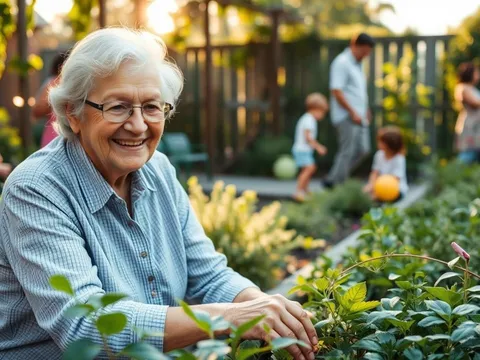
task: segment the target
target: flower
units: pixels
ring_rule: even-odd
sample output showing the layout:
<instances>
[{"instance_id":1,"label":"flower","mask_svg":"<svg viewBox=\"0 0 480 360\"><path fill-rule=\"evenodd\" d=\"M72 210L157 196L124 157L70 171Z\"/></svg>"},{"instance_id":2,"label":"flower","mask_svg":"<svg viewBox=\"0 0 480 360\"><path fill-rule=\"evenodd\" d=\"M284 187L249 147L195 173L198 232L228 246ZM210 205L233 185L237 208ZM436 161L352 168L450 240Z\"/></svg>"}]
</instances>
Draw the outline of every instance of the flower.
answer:
<instances>
[{"instance_id":1,"label":"flower","mask_svg":"<svg viewBox=\"0 0 480 360\"><path fill-rule=\"evenodd\" d=\"M189 187L193 187L197 185L198 185L198 178L195 176L193 176L188 179L187 183Z\"/></svg>"},{"instance_id":2,"label":"flower","mask_svg":"<svg viewBox=\"0 0 480 360\"><path fill-rule=\"evenodd\" d=\"M451 245L454 251L467 262L470 260L470 255L461 247L455 242L452 242Z\"/></svg>"}]
</instances>

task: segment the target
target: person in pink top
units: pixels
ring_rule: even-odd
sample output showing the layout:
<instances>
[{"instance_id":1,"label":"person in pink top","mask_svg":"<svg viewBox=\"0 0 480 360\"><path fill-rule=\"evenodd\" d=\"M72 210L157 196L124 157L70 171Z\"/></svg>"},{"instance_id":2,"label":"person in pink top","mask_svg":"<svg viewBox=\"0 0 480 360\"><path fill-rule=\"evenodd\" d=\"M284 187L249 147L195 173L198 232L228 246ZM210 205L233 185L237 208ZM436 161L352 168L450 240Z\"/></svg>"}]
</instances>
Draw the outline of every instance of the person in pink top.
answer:
<instances>
[{"instance_id":1,"label":"person in pink top","mask_svg":"<svg viewBox=\"0 0 480 360\"><path fill-rule=\"evenodd\" d=\"M43 131L41 141L41 148L45 147L49 143L58 135L53 126L55 120L55 116L48 101L48 93L50 88L56 84L63 64L67 57L67 53L60 53L53 59L50 75L43 84L36 98L35 106L32 108L33 114L36 119L44 117L48 118Z\"/></svg>"}]
</instances>

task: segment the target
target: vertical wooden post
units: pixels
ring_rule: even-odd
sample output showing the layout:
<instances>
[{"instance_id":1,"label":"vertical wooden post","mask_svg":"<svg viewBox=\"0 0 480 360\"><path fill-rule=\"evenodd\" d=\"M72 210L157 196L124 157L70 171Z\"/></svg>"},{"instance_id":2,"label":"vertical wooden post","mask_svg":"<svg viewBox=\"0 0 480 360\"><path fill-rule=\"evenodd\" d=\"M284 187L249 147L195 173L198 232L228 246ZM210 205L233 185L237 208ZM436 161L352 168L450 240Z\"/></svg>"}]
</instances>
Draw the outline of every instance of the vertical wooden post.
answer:
<instances>
[{"instance_id":1,"label":"vertical wooden post","mask_svg":"<svg viewBox=\"0 0 480 360\"><path fill-rule=\"evenodd\" d=\"M141 28L145 25L146 21L146 15L147 5L146 0L135 0L135 22L134 26L137 28Z\"/></svg>"},{"instance_id":2,"label":"vertical wooden post","mask_svg":"<svg viewBox=\"0 0 480 360\"><path fill-rule=\"evenodd\" d=\"M99 0L98 4L99 6L99 24L100 28L102 28L106 27L106 15L107 17L106 10L106 0Z\"/></svg>"},{"instance_id":3,"label":"vertical wooden post","mask_svg":"<svg viewBox=\"0 0 480 360\"><path fill-rule=\"evenodd\" d=\"M20 132L23 144L24 154L26 156L31 148L32 144L32 136L30 122L30 107L28 104L28 100L30 96L29 85L29 80L28 73L20 74L19 81L19 96L24 99L24 105L19 108ZM18 11L17 18L17 35L19 58L22 63L26 63L28 60L28 42L27 31L26 8L26 0L17 0Z\"/></svg>"},{"instance_id":4,"label":"vertical wooden post","mask_svg":"<svg viewBox=\"0 0 480 360\"><path fill-rule=\"evenodd\" d=\"M214 110L214 101L212 81L212 53L210 31L209 5L212 0L205 0L204 19L205 50L205 74L204 91L206 131L206 138L208 151L212 164L213 168L215 168L216 158L216 128Z\"/></svg>"},{"instance_id":5,"label":"vertical wooden post","mask_svg":"<svg viewBox=\"0 0 480 360\"><path fill-rule=\"evenodd\" d=\"M280 113L280 99L281 93L278 81L278 75L280 48L279 33L280 17L283 10L277 9L271 11L272 30L271 43L271 57L272 57L270 85L271 114L273 118L273 130L276 135L280 135L282 128Z\"/></svg>"}]
</instances>

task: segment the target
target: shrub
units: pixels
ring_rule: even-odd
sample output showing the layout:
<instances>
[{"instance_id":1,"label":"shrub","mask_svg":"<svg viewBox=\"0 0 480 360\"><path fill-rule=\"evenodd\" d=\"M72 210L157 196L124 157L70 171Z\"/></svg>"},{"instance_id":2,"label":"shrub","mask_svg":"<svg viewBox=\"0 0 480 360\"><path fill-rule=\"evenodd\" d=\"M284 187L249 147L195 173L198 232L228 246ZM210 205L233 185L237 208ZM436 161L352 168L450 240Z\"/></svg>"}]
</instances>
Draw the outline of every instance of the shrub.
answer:
<instances>
[{"instance_id":1,"label":"shrub","mask_svg":"<svg viewBox=\"0 0 480 360\"><path fill-rule=\"evenodd\" d=\"M21 140L18 129L10 126L9 124L10 118L7 111L3 108L0 107L0 152L5 162L9 162L18 163L21 159L20 153L21 151Z\"/></svg>"},{"instance_id":2,"label":"shrub","mask_svg":"<svg viewBox=\"0 0 480 360\"><path fill-rule=\"evenodd\" d=\"M256 211L257 195L252 191L245 191L240 197L236 198L236 188L232 185L224 186L223 182L216 183L210 197L206 196L196 178L192 177L188 182L188 187L191 203L207 235L213 242L217 250L227 256L229 266L264 289L273 287L284 275L285 257L291 249L299 247L317 247L325 245L322 240L315 241L311 238L296 235L296 231L286 229L288 220L286 216L281 216L280 211L281 206L278 201L262 208L259 212Z\"/></svg>"}]
</instances>

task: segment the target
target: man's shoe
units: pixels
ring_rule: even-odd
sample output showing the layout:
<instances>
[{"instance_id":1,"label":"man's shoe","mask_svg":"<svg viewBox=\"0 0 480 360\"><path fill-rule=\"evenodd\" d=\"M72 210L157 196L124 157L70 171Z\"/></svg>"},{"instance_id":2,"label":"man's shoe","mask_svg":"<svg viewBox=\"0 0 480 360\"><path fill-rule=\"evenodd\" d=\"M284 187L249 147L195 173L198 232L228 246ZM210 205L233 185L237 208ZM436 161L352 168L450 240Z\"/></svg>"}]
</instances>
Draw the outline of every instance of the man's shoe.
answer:
<instances>
[{"instance_id":1,"label":"man's shoe","mask_svg":"<svg viewBox=\"0 0 480 360\"><path fill-rule=\"evenodd\" d=\"M328 180L323 180L322 182L322 186L327 189L331 189L333 188L335 184L332 182Z\"/></svg>"}]
</instances>

